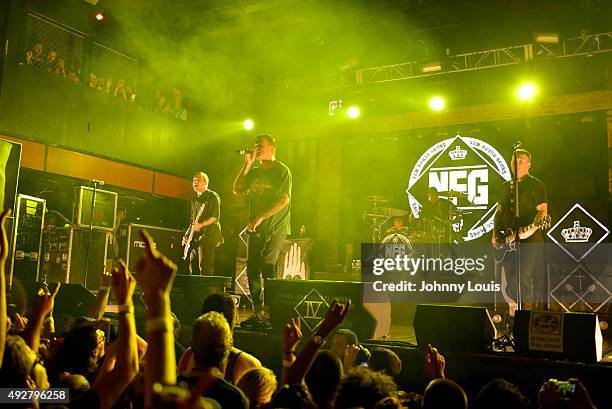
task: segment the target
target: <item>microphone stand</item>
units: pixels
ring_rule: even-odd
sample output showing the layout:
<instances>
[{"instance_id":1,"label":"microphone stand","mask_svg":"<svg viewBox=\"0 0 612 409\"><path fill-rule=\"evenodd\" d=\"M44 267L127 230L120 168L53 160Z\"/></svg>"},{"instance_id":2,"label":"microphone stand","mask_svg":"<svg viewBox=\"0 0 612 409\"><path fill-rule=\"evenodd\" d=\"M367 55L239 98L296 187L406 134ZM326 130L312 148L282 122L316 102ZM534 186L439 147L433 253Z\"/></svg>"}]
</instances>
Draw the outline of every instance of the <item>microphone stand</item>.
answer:
<instances>
[{"instance_id":1,"label":"microphone stand","mask_svg":"<svg viewBox=\"0 0 612 409\"><path fill-rule=\"evenodd\" d=\"M514 218L514 225L516 252L516 274L515 276L517 280L517 310L522 310L522 293L521 288L522 284L521 275L521 240L519 236L520 220L519 221L520 213L519 207L518 180L518 174L517 151L522 144L518 142L513 145L512 164L514 171L512 181L514 188L513 194L514 206L513 210Z\"/></svg>"},{"instance_id":2,"label":"microphone stand","mask_svg":"<svg viewBox=\"0 0 612 409\"><path fill-rule=\"evenodd\" d=\"M93 219L95 206L95 202L97 190L97 186L100 181L92 180L93 184L92 200L90 209L89 232L87 242L86 251L86 255L84 275L84 285L87 289L87 283L89 260L89 256L91 243L91 239L93 234Z\"/></svg>"}]
</instances>

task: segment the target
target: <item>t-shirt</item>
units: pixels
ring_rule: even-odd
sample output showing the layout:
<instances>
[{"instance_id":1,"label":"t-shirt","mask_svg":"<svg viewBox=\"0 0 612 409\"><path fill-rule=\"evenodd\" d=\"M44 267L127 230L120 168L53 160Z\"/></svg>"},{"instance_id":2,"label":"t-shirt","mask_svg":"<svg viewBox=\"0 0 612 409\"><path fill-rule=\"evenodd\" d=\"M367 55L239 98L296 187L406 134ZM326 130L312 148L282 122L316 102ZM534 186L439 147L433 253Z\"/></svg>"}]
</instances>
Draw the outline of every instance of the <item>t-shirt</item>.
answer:
<instances>
[{"instance_id":1,"label":"t-shirt","mask_svg":"<svg viewBox=\"0 0 612 409\"><path fill-rule=\"evenodd\" d=\"M207 190L199 196L195 195L191 201L191 220L194 220L201 207L204 206L202 214L197 221L200 223L212 217L216 217L217 218L216 222L204 227L194 234L194 238L197 239L202 236L206 236L210 238L214 238L221 239L220 218L220 199L217 193L211 190Z\"/></svg>"},{"instance_id":2,"label":"t-shirt","mask_svg":"<svg viewBox=\"0 0 612 409\"><path fill-rule=\"evenodd\" d=\"M243 392L239 389L221 378L217 378L216 381L210 389L206 392L205 397L213 399L219 403L222 408L243 409L248 409L248 402ZM177 379L179 383L187 385L190 389L196 385L199 379L197 376L179 376Z\"/></svg>"},{"instance_id":3,"label":"t-shirt","mask_svg":"<svg viewBox=\"0 0 612 409\"><path fill-rule=\"evenodd\" d=\"M281 198L286 193L291 199L292 180L292 176L288 167L279 161L274 161L273 167L267 169L260 167L252 168L246 176L246 184L249 194L249 216L251 220L262 213L271 209ZM267 235L278 234L290 234L290 208L291 204L290 202L278 212L265 220L257 227L256 232Z\"/></svg>"},{"instance_id":4,"label":"t-shirt","mask_svg":"<svg viewBox=\"0 0 612 409\"><path fill-rule=\"evenodd\" d=\"M519 204L519 224L521 227L530 225L533 221L538 212L536 207L543 203L547 203L547 195L545 187L541 180L531 175L527 175L523 180L518 182ZM514 192L511 188L511 181L507 181L500 187L500 199L498 203L503 207L500 215L496 215L496 229L515 228L514 215ZM542 231L540 230L524 241L543 241Z\"/></svg>"}]
</instances>

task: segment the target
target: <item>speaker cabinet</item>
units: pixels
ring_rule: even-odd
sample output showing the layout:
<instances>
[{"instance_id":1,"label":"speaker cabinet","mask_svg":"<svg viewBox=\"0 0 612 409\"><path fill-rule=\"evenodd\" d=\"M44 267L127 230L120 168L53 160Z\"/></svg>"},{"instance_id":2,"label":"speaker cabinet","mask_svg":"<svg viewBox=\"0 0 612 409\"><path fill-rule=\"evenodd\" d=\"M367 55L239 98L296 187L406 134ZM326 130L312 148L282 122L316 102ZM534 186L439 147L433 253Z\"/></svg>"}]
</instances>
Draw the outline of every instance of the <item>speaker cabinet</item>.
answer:
<instances>
[{"instance_id":1,"label":"speaker cabinet","mask_svg":"<svg viewBox=\"0 0 612 409\"><path fill-rule=\"evenodd\" d=\"M516 312L514 324L514 335L516 343L516 352L526 356L573 361L578 362L599 362L602 357L603 339L597 315L592 313L572 313L529 311L523 310Z\"/></svg>"},{"instance_id":2,"label":"speaker cabinet","mask_svg":"<svg viewBox=\"0 0 612 409\"><path fill-rule=\"evenodd\" d=\"M414 327L418 346L425 347L428 343L443 351L464 352L486 352L496 335L496 330L487 309L483 307L449 306L441 305L421 305L417 306L414 323Z\"/></svg>"}]
</instances>

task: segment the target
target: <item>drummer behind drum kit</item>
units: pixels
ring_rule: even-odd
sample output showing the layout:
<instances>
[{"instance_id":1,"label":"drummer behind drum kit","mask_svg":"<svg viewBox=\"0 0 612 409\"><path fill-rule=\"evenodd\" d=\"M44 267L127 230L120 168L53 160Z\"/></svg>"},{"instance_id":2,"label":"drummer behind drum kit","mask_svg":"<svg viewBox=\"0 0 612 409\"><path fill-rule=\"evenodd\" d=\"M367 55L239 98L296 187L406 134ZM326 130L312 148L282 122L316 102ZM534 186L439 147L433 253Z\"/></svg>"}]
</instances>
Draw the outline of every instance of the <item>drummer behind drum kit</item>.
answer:
<instances>
[{"instance_id":1,"label":"drummer behind drum kit","mask_svg":"<svg viewBox=\"0 0 612 409\"><path fill-rule=\"evenodd\" d=\"M411 217L407 226L399 228L384 228L390 221L407 216L409 212L401 209L379 206L389 200L383 196L371 195L364 198L369 204L370 210L366 210L363 215L363 220L370 225L372 243L393 244L403 243L409 245L413 243L456 243L461 241L461 231L463 227L463 215L467 213L453 205L451 206L447 217L439 217L435 216L415 218ZM470 203L466 193L454 191L441 191L439 196L449 198L455 198L458 202L462 201Z\"/></svg>"}]
</instances>

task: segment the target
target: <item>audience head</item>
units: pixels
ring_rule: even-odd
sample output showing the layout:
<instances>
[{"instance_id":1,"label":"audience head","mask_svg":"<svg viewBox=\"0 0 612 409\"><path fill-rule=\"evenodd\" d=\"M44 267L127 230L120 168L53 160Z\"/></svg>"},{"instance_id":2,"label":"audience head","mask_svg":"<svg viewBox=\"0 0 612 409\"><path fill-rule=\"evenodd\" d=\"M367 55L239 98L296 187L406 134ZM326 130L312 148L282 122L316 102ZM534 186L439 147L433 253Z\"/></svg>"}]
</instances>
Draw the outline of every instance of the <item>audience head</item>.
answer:
<instances>
[{"instance_id":1,"label":"audience head","mask_svg":"<svg viewBox=\"0 0 612 409\"><path fill-rule=\"evenodd\" d=\"M222 369L231 349L231 331L227 321L222 314L212 311L200 316L194 323L191 345L194 355L194 359L197 365L206 368L214 367Z\"/></svg>"},{"instance_id":2,"label":"audience head","mask_svg":"<svg viewBox=\"0 0 612 409\"><path fill-rule=\"evenodd\" d=\"M175 340L179 340L180 339L179 334L180 336L181 326L180 322L179 320L175 313L172 312L170 313L173 321L173 332Z\"/></svg>"},{"instance_id":3,"label":"audience head","mask_svg":"<svg viewBox=\"0 0 612 409\"><path fill-rule=\"evenodd\" d=\"M273 394L277 387L277 381L273 372L267 368L253 368L246 371L240 378L236 386L244 392L250 403L250 409L260 408L270 402Z\"/></svg>"},{"instance_id":4,"label":"audience head","mask_svg":"<svg viewBox=\"0 0 612 409\"><path fill-rule=\"evenodd\" d=\"M213 311L223 314L232 330L234 329L237 319L237 307L233 297L225 293L216 293L208 296L204 301L202 307L202 314Z\"/></svg>"},{"instance_id":5,"label":"audience head","mask_svg":"<svg viewBox=\"0 0 612 409\"><path fill-rule=\"evenodd\" d=\"M71 374L79 374L88 378L94 375L97 370L100 358L104 355L105 337L104 332L96 327L92 324L83 324L71 329L65 337L62 345L59 350L56 361L55 369L55 373L67 372Z\"/></svg>"},{"instance_id":6,"label":"audience head","mask_svg":"<svg viewBox=\"0 0 612 409\"><path fill-rule=\"evenodd\" d=\"M341 360L344 358L344 354L347 346L354 345L358 345L358 338L355 332L349 329L342 328L337 330L334 334L332 338L332 342L331 349L332 353Z\"/></svg>"},{"instance_id":7,"label":"audience head","mask_svg":"<svg viewBox=\"0 0 612 409\"><path fill-rule=\"evenodd\" d=\"M388 348L377 348L372 349L370 357L368 361L368 366L371 370L383 373L392 377L396 377L400 374L402 366L402 362L397 354Z\"/></svg>"},{"instance_id":8,"label":"audience head","mask_svg":"<svg viewBox=\"0 0 612 409\"><path fill-rule=\"evenodd\" d=\"M319 351L311 367L305 377L305 382L314 400L320 408L326 402L333 400L334 395L342 377L342 362L330 351Z\"/></svg>"},{"instance_id":9,"label":"audience head","mask_svg":"<svg viewBox=\"0 0 612 409\"><path fill-rule=\"evenodd\" d=\"M307 388L302 384L296 384L298 383L290 385L282 385L280 389L275 393L269 406L271 408L296 409L317 409L317 406L314 402Z\"/></svg>"},{"instance_id":10,"label":"audience head","mask_svg":"<svg viewBox=\"0 0 612 409\"><path fill-rule=\"evenodd\" d=\"M14 335L7 335L6 339L4 356L0 370L0 383L3 387L24 388L47 388L50 386L48 381L46 369L38 359L36 354L25 342L20 336Z\"/></svg>"},{"instance_id":11,"label":"audience head","mask_svg":"<svg viewBox=\"0 0 612 409\"><path fill-rule=\"evenodd\" d=\"M473 406L474 409L485 409L493 407L500 409L520 409L528 407L528 400L522 394L517 386L503 379L495 379L483 387L474 399Z\"/></svg>"},{"instance_id":12,"label":"audience head","mask_svg":"<svg viewBox=\"0 0 612 409\"><path fill-rule=\"evenodd\" d=\"M68 374L61 377L54 385L54 387L63 388L69 388L69 397L76 397L90 389L90 383L84 376L76 374Z\"/></svg>"},{"instance_id":13,"label":"audience head","mask_svg":"<svg viewBox=\"0 0 612 409\"><path fill-rule=\"evenodd\" d=\"M468 404L466 395L462 387L452 380L439 378L431 381L424 391L423 405L423 409L466 409Z\"/></svg>"},{"instance_id":14,"label":"audience head","mask_svg":"<svg viewBox=\"0 0 612 409\"><path fill-rule=\"evenodd\" d=\"M339 409L359 407L366 409L373 409L378 402L384 398L393 395L396 391L396 386L392 378L379 372L374 372L364 367L357 367L349 372L341 381L337 393L335 401L335 408Z\"/></svg>"}]
</instances>

